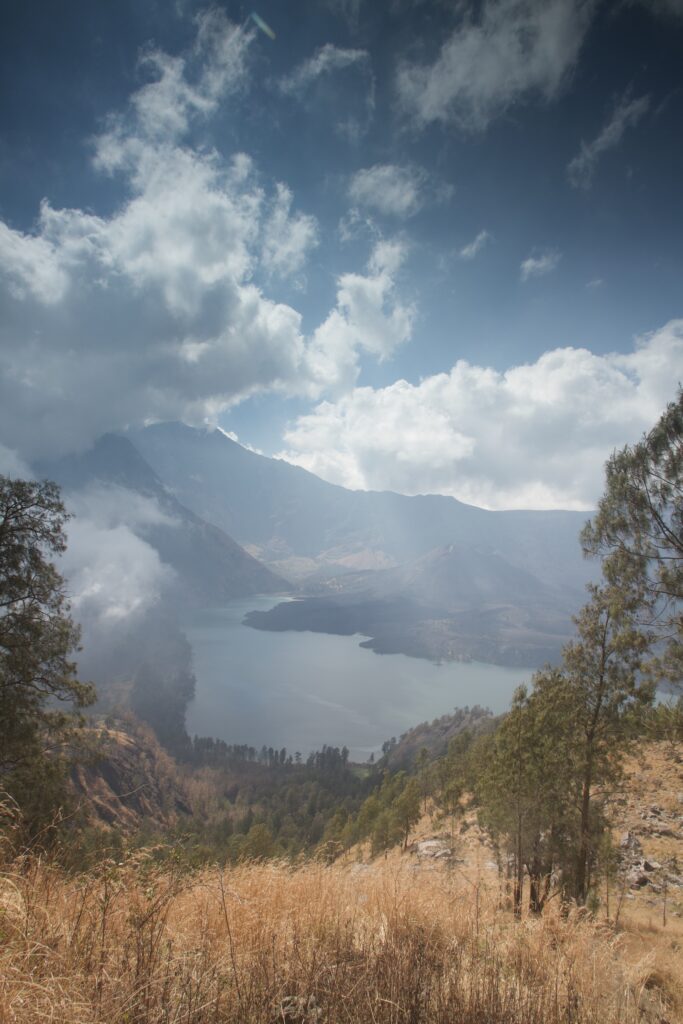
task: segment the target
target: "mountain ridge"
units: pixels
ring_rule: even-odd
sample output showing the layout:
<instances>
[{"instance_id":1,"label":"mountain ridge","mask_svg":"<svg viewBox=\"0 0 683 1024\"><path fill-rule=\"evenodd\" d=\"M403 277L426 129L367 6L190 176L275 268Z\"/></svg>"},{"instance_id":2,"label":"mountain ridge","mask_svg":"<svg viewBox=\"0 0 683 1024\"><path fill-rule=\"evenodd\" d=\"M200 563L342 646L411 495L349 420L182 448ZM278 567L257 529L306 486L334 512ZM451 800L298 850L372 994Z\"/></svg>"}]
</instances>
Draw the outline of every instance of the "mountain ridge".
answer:
<instances>
[{"instance_id":1,"label":"mountain ridge","mask_svg":"<svg viewBox=\"0 0 683 1024\"><path fill-rule=\"evenodd\" d=\"M178 500L128 438L108 433L102 436L91 449L83 453L64 457L51 463L41 463L35 467L39 475L55 479L68 497L84 492L95 484L122 489L152 500L161 512L157 520L132 524L132 530L157 551L162 561L175 570L183 589L182 598L205 604L258 593L279 593L289 589L289 583L259 562L218 526L207 522Z\"/></svg>"},{"instance_id":2,"label":"mountain ridge","mask_svg":"<svg viewBox=\"0 0 683 1024\"><path fill-rule=\"evenodd\" d=\"M443 495L404 495L389 491L354 491L327 482L300 467L247 450L220 431L194 428L178 423L164 423L129 432L130 439L175 495L199 515L224 529L242 545L247 545L268 565L282 566L290 556L311 558L319 568L345 569L343 557L364 552L371 556L382 552L395 566L454 542L485 546L547 582L556 582L559 574L568 585L581 586L592 576L581 556L577 535L588 514L565 510L484 510ZM368 568L376 567L376 558L370 558Z\"/></svg>"},{"instance_id":3,"label":"mountain ridge","mask_svg":"<svg viewBox=\"0 0 683 1024\"><path fill-rule=\"evenodd\" d=\"M572 511L489 512L441 495L404 496L393 492L353 491L325 482L299 467L249 451L218 430L197 429L176 423L155 425L129 435L171 490L197 513L229 531L274 570L290 574L302 599L246 616L246 624L259 629L306 631L364 635L362 643L378 653L401 653L433 660L473 660L534 668L557 657L572 631L572 615L582 603L584 585L594 573L582 557L577 536L586 516Z\"/></svg>"}]
</instances>

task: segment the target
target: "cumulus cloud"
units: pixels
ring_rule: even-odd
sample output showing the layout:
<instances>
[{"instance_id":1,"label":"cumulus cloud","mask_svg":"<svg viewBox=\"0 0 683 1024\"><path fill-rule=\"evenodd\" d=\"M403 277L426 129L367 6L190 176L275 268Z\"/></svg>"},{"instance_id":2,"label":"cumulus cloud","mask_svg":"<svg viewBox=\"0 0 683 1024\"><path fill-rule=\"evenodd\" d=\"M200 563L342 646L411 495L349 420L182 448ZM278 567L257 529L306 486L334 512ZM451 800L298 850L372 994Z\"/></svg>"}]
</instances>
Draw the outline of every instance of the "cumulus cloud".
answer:
<instances>
[{"instance_id":1,"label":"cumulus cloud","mask_svg":"<svg viewBox=\"0 0 683 1024\"><path fill-rule=\"evenodd\" d=\"M349 346L384 355L390 334L406 337L407 312L398 302L392 310L392 275L389 268L340 277L334 314L346 328L342 368L334 367L334 349L340 341L327 320L313 338L302 335L300 312L289 305L271 300L263 291L271 277L292 275L299 285L304 278L306 258L319 239L316 219L296 209L293 195L284 183L265 188L249 155L239 152L225 158L215 150L190 148L187 131L248 87L250 34L233 25L216 10L201 19L195 47L182 58L151 51L144 60L152 79L133 95L126 111L111 118L93 144L95 171L117 177L126 200L105 216L79 209L58 209L44 200L33 231L25 234L0 222L0 299L4 313L0 330L0 438L27 461L85 448L100 434L153 419L182 419L188 422L214 421L222 410L261 390L320 396L326 386L348 378L358 360Z\"/></svg>"},{"instance_id":2,"label":"cumulus cloud","mask_svg":"<svg viewBox=\"0 0 683 1024\"><path fill-rule=\"evenodd\" d=\"M610 119L593 141L588 143L582 141L579 154L568 164L567 172L570 183L576 188L588 189L591 185L596 166L604 153L618 146L627 128L635 126L649 109L650 101L648 95L631 100L627 93L618 102Z\"/></svg>"},{"instance_id":3,"label":"cumulus cloud","mask_svg":"<svg viewBox=\"0 0 683 1024\"><path fill-rule=\"evenodd\" d=\"M353 384L358 374L359 351L371 354L381 361L389 358L396 347L410 339L415 313L414 305L400 302L396 294L396 276L407 255L407 248L404 242L382 240L375 245L367 266L367 274L348 273L339 277L336 307L316 330L306 355L308 373L314 382L324 382L326 389L340 392Z\"/></svg>"},{"instance_id":4,"label":"cumulus cloud","mask_svg":"<svg viewBox=\"0 0 683 1024\"><path fill-rule=\"evenodd\" d=\"M549 250L544 252L537 256L531 255L520 264L520 278L524 283L533 277L543 276L555 270L559 263L561 258L561 254L553 250Z\"/></svg>"},{"instance_id":5,"label":"cumulus cloud","mask_svg":"<svg viewBox=\"0 0 683 1024\"><path fill-rule=\"evenodd\" d=\"M411 217L419 211L427 200L426 192L428 181L427 173L419 168L386 164L378 164L368 168L362 169L355 173L351 179L348 191L350 200L359 206L371 208L382 214L402 218Z\"/></svg>"},{"instance_id":6,"label":"cumulus cloud","mask_svg":"<svg viewBox=\"0 0 683 1024\"><path fill-rule=\"evenodd\" d=\"M461 258L469 261L475 258L484 247L491 237L487 230L481 230L473 240L462 248L459 254Z\"/></svg>"},{"instance_id":7,"label":"cumulus cloud","mask_svg":"<svg viewBox=\"0 0 683 1024\"><path fill-rule=\"evenodd\" d=\"M318 244L318 228L316 218L302 213L291 213L293 198L291 191L284 184L278 184L272 206L264 226L261 260L262 265L266 271L284 277L297 274L302 270L310 250Z\"/></svg>"},{"instance_id":8,"label":"cumulus cloud","mask_svg":"<svg viewBox=\"0 0 683 1024\"><path fill-rule=\"evenodd\" d=\"M615 447L634 441L654 424L683 374L683 319L639 340L631 353L599 356L579 347L549 350L533 364L514 366L503 373L460 360L451 371L426 378L415 385L402 380L382 389L359 387L335 402L322 402L311 414L300 417L284 437L288 448L279 455L335 483L358 489L390 489L405 493L440 493L489 508L562 508L587 509L594 507L603 487L603 464Z\"/></svg>"},{"instance_id":9,"label":"cumulus cloud","mask_svg":"<svg viewBox=\"0 0 683 1024\"><path fill-rule=\"evenodd\" d=\"M362 49L340 48L328 43L316 51L312 57L304 61L289 74L280 80L279 85L282 92L291 95L301 94L315 81L321 77L352 66L366 63L370 59L367 51Z\"/></svg>"},{"instance_id":10,"label":"cumulus cloud","mask_svg":"<svg viewBox=\"0 0 683 1024\"><path fill-rule=\"evenodd\" d=\"M490 122L514 104L536 94L547 101L557 95L575 64L595 5L589 0L486 0L477 19L472 11L465 15L463 22L444 43L436 60L430 64L404 63L399 70L397 84L399 100L405 113L421 126L434 122L452 122L467 130L484 130Z\"/></svg>"},{"instance_id":11,"label":"cumulus cloud","mask_svg":"<svg viewBox=\"0 0 683 1024\"><path fill-rule=\"evenodd\" d=\"M47 306L58 303L65 293L68 283L66 268L61 265L60 255L52 242L43 237L33 237L11 229L4 223L0 221L0 258L6 277L6 285L12 298L22 300L31 295Z\"/></svg>"}]
</instances>

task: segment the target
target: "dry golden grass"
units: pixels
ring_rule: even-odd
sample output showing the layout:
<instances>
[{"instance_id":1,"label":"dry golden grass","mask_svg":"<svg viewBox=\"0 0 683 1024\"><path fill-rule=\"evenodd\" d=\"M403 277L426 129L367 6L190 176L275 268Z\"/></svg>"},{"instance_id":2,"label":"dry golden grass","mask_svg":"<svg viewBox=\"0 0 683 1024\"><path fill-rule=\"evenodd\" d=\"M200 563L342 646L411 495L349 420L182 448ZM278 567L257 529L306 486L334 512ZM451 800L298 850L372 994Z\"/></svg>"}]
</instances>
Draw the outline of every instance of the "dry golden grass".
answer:
<instances>
[{"instance_id":1,"label":"dry golden grass","mask_svg":"<svg viewBox=\"0 0 683 1024\"><path fill-rule=\"evenodd\" d=\"M123 865L104 864L96 875L69 877L55 867L36 861L8 865L0 878L0 1024L95 1024L203 1024L207 1022L315 1024L421 1024L599 1024L676 1021L681 1019L667 992L670 979L656 970L652 957L626 954L622 938L575 911L564 918L554 906L541 918L514 923L493 888L462 883L454 872L416 870L410 857L363 866L251 864L224 871L208 869L187 877L157 867L143 857Z\"/></svg>"}]
</instances>

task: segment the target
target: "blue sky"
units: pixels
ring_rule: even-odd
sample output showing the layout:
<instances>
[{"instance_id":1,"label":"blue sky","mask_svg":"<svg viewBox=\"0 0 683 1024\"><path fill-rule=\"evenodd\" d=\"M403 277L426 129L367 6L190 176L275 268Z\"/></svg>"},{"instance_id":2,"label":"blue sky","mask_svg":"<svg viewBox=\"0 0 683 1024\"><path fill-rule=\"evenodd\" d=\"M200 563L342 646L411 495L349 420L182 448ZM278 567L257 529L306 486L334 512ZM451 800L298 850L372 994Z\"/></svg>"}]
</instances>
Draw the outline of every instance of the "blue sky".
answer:
<instances>
[{"instance_id":1,"label":"blue sky","mask_svg":"<svg viewBox=\"0 0 683 1024\"><path fill-rule=\"evenodd\" d=\"M613 448L634 440L655 420L683 377L683 254L681 243L683 156L683 6L680 1L589 3L572 0L505 0L476 4L400 0L378 5L358 0L259 5L275 40L256 26L249 6L137 2L4 5L0 73L0 441L7 465L86 446L101 432L160 418L217 425L269 454L279 454L347 486L445 493L488 507L591 507L600 493L602 464Z\"/></svg>"}]
</instances>

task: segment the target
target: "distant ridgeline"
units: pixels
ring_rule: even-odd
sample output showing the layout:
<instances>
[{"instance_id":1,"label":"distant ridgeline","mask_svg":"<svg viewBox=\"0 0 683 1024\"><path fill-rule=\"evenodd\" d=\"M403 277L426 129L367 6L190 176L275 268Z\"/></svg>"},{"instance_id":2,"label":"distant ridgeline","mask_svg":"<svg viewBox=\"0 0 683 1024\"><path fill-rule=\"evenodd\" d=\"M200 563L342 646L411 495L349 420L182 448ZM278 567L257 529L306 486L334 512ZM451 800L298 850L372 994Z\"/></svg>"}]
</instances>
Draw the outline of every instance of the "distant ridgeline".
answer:
<instances>
[{"instance_id":1,"label":"distant ridgeline","mask_svg":"<svg viewBox=\"0 0 683 1024\"><path fill-rule=\"evenodd\" d=\"M582 601L584 585L595 569L582 558L578 537L586 515L574 512L488 512L439 495L409 497L389 492L358 492L331 485L298 467L245 450L220 431L197 430L180 424L159 424L128 435L144 458L178 498L197 515L223 529L274 572L292 581L305 600L248 616L248 624L263 629L293 629L372 636L366 645L381 653L403 653L435 660L472 659L520 667L538 666L557 656L571 632L571 616Z\"/></svg>"}]
</instances>

